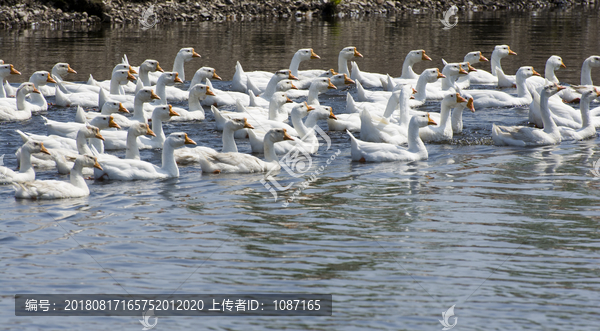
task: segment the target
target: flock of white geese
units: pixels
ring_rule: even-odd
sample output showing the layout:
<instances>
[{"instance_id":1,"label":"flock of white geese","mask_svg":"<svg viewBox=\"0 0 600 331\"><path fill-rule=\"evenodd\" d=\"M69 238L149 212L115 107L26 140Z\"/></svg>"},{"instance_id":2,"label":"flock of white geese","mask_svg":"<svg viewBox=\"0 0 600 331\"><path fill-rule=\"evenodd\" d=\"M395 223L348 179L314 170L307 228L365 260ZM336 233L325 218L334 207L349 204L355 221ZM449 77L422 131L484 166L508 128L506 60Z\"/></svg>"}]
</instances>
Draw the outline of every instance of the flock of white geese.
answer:
<instances>
[{"instance_id":1,"label":"flock of white geese","mask_svg":"<svg viewBox=\"0 0 600 331\"><path fill-rule=\"evenodd\" d=\"M85 180L87 176L111 180L146 180L179 177L178 164L198 164L205 173L246 173L267 172L280 169L279 157L295 149L311 154L318 152L319 140L315 131L318 120L327 120L328 130L346 131L351 139L351 160L360 162L411 161L427 159L428 153L424 142L445 141L463 130L462 111L486 108L529 106L529 126L500 126L492 123L492 138L495 145L534 146L557 144L565 140L581 140L595 137L600 123L600 105L591 106L600 95L600 90L592 85L591 68L600 67L600 56L589 56L582 65L580 85L560 86L555 71L565 67L561 57L553 55L547 60L544 78L530 66L520 67L514 76L505 74L501 65L501 59L516 54L506 45L495 46L489 61L480 51L467 53L462 62L444 63L443 71L433 67L416 74L412 66L422 61L432 61L423 49L410 51L404 60L401 77L361 71L354 59L363 57L354 46L340 50L337 70L298 70L301 62L321 58L311 49L300 49L294 55L288 69L271 72L261 71L245 72L238 61L230 90L220 90L213 87L210 80L221 80L214 68L202 67L196 71L187 90L180 88L185 80L184 63L201 56L191 48L182 48L176 56L172 72L164 72L157 60L147 59L138 67L131 66L126 56L114 68L109 81L96 81L91 75L86 83L75 83L64 80L69 73L77 73L66 63L56 63L51 72L37 71L16 88L8 82L11 76L22 74L12 65L0 60L0 121L22 121L49 109L45 97L54 96L57 107L78 106L72 122L58 122L44 118L48 136L18 131L24 143L16 152L19 167L17 171L0 166L0 183L14 185L16 198L51 199L88 196L90 192ZM204 105L213 112L216 128L222 132L222 151L207 147L179 148L185 145L197 145L186 133L176 132L166 136L161 125L167 121L196 121L205 119ZM357 86L346 96L346 113L335 115L331 107L319 104L319 94L349 85ZM34 168L57 169L60 174L70 174L70 181L36 180ZM162 164L158 166L140 159L139 149L162 149ZM263 158L238 152L235 139L249 139L252 152L265 154ZM440 101L440 113L427 113L417 109L431 99ZM479 62L491 62L491 72L472 67ZM508 89L475 89L470 86L490 85ZM107 152L125 149L125 158L120 158ZM579 110L570 106L571 102L580 102ZM174 107L168 103L184 104L188 106ZM351 132L360 132L358 138Z\"/></svg>"}]
</instances>

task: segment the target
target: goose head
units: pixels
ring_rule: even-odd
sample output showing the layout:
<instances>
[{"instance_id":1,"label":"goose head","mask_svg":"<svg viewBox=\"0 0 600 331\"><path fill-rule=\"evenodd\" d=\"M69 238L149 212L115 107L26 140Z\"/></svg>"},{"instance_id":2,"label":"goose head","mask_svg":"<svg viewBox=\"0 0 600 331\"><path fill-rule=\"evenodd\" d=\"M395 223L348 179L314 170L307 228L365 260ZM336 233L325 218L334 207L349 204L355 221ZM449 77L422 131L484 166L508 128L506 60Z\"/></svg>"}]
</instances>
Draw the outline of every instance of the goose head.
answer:
<instances>
[{"instance_id":1,"label":"goose head","mask_svg":"<svg viewBox=\"0 0 600 331\"><path fill-rule=\"evenodd\" d=\"M159 79L162 79L165 83L165 84L170 86L174 84L175 83L183 83L183 81L178 77L178 73L174 72L164 72L160 75Z\"/></svg>"},{"instance_id":2,"label":"goose head","mask_svg":"<svg viewBox=\"0 0 600 331\"><path fill-rule=\"evenodd\" d=\"M542 88L541 93L541 95L545 95L549 97L559 92L560 91L565 89L566 87L559 85L555 83L548 83L546 80L547 84Z\"/></svg>"},{"instance_id":3,"label":"goose head","mask_svg":"<svg viewBox=\"0 0 600 331\"><path fill-rule=\"evenodd\" d=\"M271 102L275 102L278 108L279 107L286 103L292 103L293 101L286 96L288 95L284 92L275 92L272 97L271 100Z\"/></svg>"},{"instance_id":4,"label":"goose head","mask_svg":"<svg viewBox=\"0 0 600 331\"><path fill-rule=\"evenodd\" d=\"M284 92L289 90L292 89L297 89L297 88L293 83L292 81L288 79L284 79L284 80L278 82L276 86L276 91L280 92Z\"/></svg>"},{"instance_id":5,"label":"goose head","mask_svg":"<svg viewBox=\"0 0 600 331\"><path fill-rule=\"evenodd\" d=\"M207 95L213 96L216 95L212 91L209 86L202 84L197 84L190 88L189 93L190 98L194 97L198 99L199 100L203 100L205 99Z\"/></svg>"},{"instance_id":6,"label":"goose head","mask_svg":"<svg viewBox=\"0 0 600 331\"><path fill-rule=\"evenodd\" d=\"M294 80L298 80L298 78L293 75L289 69L282 69L284 70L279 70L275 72L275 74L277 81L280 81L285 79Z\"/></svg>"},{"instance_id":7,"label":"goose head","mask_svg":"<svg viewBox=\"0 0 600 331\"><path fill-rule=\"evenodd\" d=\"M589 57L584 61L591 67L600 67L600 56L594 55Z\"/></svg>"},{"instance_id":8,"label":"goose head","mask_svg":"<svg viewBox=\"0 0 600 331\"><path fill-rule=\"evenodd\" d=\"M463 60L464 62L468 62L471 64L473 64L481 62L488 62L489 60L483 56L481 52L479 51L474 51L466 54Z\"/></svg>"},{"instance_id":9,"label":"goose head","mask_svg":"<svg viewBox=\"0 0 600 331\"><path fill-rule=\"evenodd\" d=\"M521 66L517 72L516 76L519 77L526 78L524 79L534 76L541 76L540 74L533 69L533 67L529 66L523 66L522 68Z\"/></svg>"},{"instance_id":10,"label":"goose head","mask_svg":"<svg viewBox=\"0 0 600 331\"><path fill-rule=\"evenodd\" d=\"M345 87L346 85L350 85L355 84L354 80L350 79L347 74L336 74L329 78L331 82L334 86L339 87Z\"/></svg>"},{"instance_id":11,"label":"goose head","mask_svg":"<svg viewBox=\"0 0 600 331\"><path fill-rule=\"evenodd\" d=\"M94 126L102 130L103 129L112 128L121 129L121 128L115 121L114 123L114 118L110 115L99 115L90 120L88 124L92 126Z\"/></svg>"},{"instance_id":12,"label":"goose head","mask_svg":"<svg viewBox=\"0 0 600 331\"><path fill-rule=\"evenodd\" d=\"M283 128L273 128L275 129L270 129L265 135L264 140L266 141L270 141L274 143L286 140L294 140L287 132L287 130Z\"/></svg>"},{"instance_id":13,"label":"goose head","mask_svg":"<svg viewBox=\"0 0 600 331\"><path fill-rule=\"evenodd\" d=\"M316 108L311 106L310 106L305 102L298 104L294 106L291 112L291 116L294 118L303 118L307 116L309 112L310 112Z\"/></svg>"},{"instance_id":14,"label":"goose head","mask_svg":"<svg viewBox=\"0 0 600 331\"><path fill-rule=\"evenodd\" d=\"M201 57L199 54L194 51L194 48L181 48L178 53L176 57L183 59L186 62L190 61L192 58L197 57Z\"/></svg>"},{"instance_id":15,"label":"goose head","mask_svg":"<svg viewBox=\"0 0 600 331\"><path fill-rule=\"evenodd\" d=\"M356 47L352 46L351 46L343 48L338 55L346 60L351 60L355 57L359 57L362 58L363 56L362 54L358 52Z\"/></svg>"},{"instance_id":16,"label":"goose head","mask_svg":"<svg viewBox=\"0 0 600 331\"><path fill-rule=\"evenodd\" d=\"M115 80L121 85L126 85L129 81L133 81L137 79L128 71L130 70L115 70L112 75L111 77L113 77L111 79Z\"/></svg>"},{"instance_id":17,"label":"goose head","mask_svg":"<svg viewBox=\"0 0 600 331\"><path fill-rule=\"evenodd\" d=\"M584 100L590 102L594 99L600 97L600 90L597 88L593 86L580 86L575 88L578 92L582 94L581 100Z\"/></svg>"},{"instance_id":18,"label":"goose head","mask_svg":"<svg viewBox=\"0 0 600 331\"><path fill-rule=\"evenodd\" d=\"M96 168L100 170L104 170L98 162L96 157L88 155L79 155L76 159L74 165L74 167L78 165L78 166L83 167L91 167Z\"/></svg>"},{"instance_id":19,"label":"goose head","mask_svg":"<svg viewBox=\"0 0 600 331\"><path fill-rule=\"evenodd\" d=\"M550 66L554 70L558 70L561 68L566 68L566 66L563 62L562 58L560 56L554 55L547 59L546 66Z\"/></svg>"},{"instance_id":20,"label":"goose head","mask_svg":"<svg viewBox=\"0 0 600 331\"><path fill-rule=\"evenodd\" d=\"M148 135L155 137L156 137L156 134L151 130L149 125L148 124L136 122L131 126L130 126L128 130L128 134L131 134L137 137L137 136Z\"/></svg>"},{"instance_id":21,"label":"goose head","mask_svg":"<svg viewBox=\"0 0 600 331\"><path fill-rule=\"evenodd\" d=\"M326 71L322 74L318 76L321 77L327 77L329 78L334 77L332 76L339 74L333 70L335 69L330 69Z\"/></svg>"},{"instance_id":22,"label":"goose head","mask_svg":"<svg viewBox=\"0 0 600 331\"><path fill-rule=\"evenodd\" d=\"M45 147L42 142L31 139L30 139L22 146L22 150L26 150L32 154L35 153L44 153L50 155L52 154L45 148Z\"/></svg>"},{"instance_id":23,"label":"goose head","mask_svg":"<svg viewBox=\"0 0 600 331\"><path fill-rule=\"evenodd\" d=\"M7 77L12 74L13 75L21 75L21 73L15 69L13 65L11 64L3 64L1 65L0 66L0 77Z\"/></svg>"},{"instance_id":24,"label":"goose head","mask_svg":"<svg viewBox=\"0 0 600 331\"><path fill-rule=\"evenodd\" d=\"M68 73L72 73L77 74L77 72L73 69L72 69L68 63L56 63L53 67L52 72L57 74L62 77L63 76L67 75Z\"/></svg>"},{"instance_id":25,"label":"goose head","mask_svg":"<svg viewBox=\"0 0 600 331\"><path fill-rule=\"evenodd\" d=\"M318 77L313 80L311 84L311 88L316 88L319 92L323 92L329 89L337 89L337 87L332 83L330 78L324 77Z\"/></svg>"},{"instance_id":26,"label":"goose head","mask_svg":"<svg viewBox=\"0 0 600 331\"><path fill-rule=\"evenodd\" d=\"M425 114L412 116L410 123L415 123L420 128L427 127L425 126L432 125L437 125L437 123L430 117L429 113Z\"/></svg>"},{"instance_id":27,"label":"goose head","mask_svg":"<svg viewBox=\"0 0 600 331\"><path fill-rule=\"evenodd\" d=\"M425 50L421 49L422 50L413 50L411 51L407 54L406 59L410 59L410 63L415 63L423 61L432 61L432 59L427 55L426 54Z\"/></svg>"},{"instance_id":28,"label":"goose head","mask_svg":"<svg viewBox=\"0 0 600 331\"><path fill-rule=\"evenodd\" d=\"M34 83L28 82L24 83L22 83L19 87L16 93L18 97L18 95L23 95L25 96L31 93L40 93L35 86Z\"/></svg>"},{"instance_id":29,"label":"goose head","mask_svg":"<svg viewBox=\"0 0 600 331\"><path fill-rule=\"evenodd\" d=\"M232 118L227 120L224 126L224 127L233 131L235 131L243 129L254 129L254 128L249 122L248 124L247 118Z\"/></svg>"},{"instance_id":30,"label":"goose head","mask_svg":"<svg viewBox=\"0 0 600 331\"><path fill-rule=\"evenodd\" d=\"M96 138L104 141L105 140L103 136L101 135L100 130L98 127L90 125L86 125L86 126L81 128L78 132L78 136L80 133L83 134L86 139L92 138Z\"/></svg>"},{"instance_id":31,"label":"goose head","mask_svg":"<svg viewBox=\"0 0 600 331\"><path fill-rule=\"evenodd\" d=\"M180 116L177 112L173 110L171 105L170 104L168 105L164 105L155 107L153 111L152 116L153 121L158 121L156 120L165 121L169 121L171 117L176 116Z\"/></svg>"},{"instance_id":32,"label":"goose head","mask_svg":"<svg viewBox=\"0 0 600 331\"><path fill-rule=\"evenodd\" d=\"M124 63L116 65L113 69L113 71L120 70L126 70L131 74L139 74L128 64L127 64Z\"/></svg>"},{"instance_id":33,"label":"goose head","mask_svg":"<svg viewBox=\"0 0 600 331\"><path fill-rule=\"evenodd\" d=\"M476 72L477 70L473 67L471 65L468 61L463 62L459 63L462 69L467 72L467 74L471 72Z\"/></svg>"},{"instance_id":34,"label":"goose head","mask_svg":"<svg viewBox=\"0 0 600 331\"><path fill-rule=\"evenodd\" d=\"M180 132L176 132L170 134L165 141L165 143L173 148L176 148L181 147L187 144L194 145L196 145L196 142L189 138L187 134L188 133Z\"/></svg>"},{"instance_id":35,"label":"goose head","mask_svg":"<svg viewBox=\"0 0 600 331\"><path fill-rule=\"evenodd\" d=\"M440 78L446 78L446 76L440 72L438 68L428 68L430 69L425 69L421 74L421 75L425 75L427 83L432 83L436 81Z\"/></svg>"},{"instance_id":36,"label":"goose head","mask_svg":"<svg viewBox=\"0 0 600 331\"><path fill-rule=\"evenodd\" d=\"M140 89L136 95L135 98L144 102L149 102L154 99L160 100L160 97L156 95L151 87L145 87L141 89Z\"/></svg>"},{"instance_id":37,"label":"goose head","mask_svg":"<svg viewBox=\"0 0 600 331\"><path fill-rule=\"evenodd\" d=\"M468 74L468 72L462 68L462 66L458 63L450 63L445 65L442 71L442 74L448 77L456 76L460 74L464 74L464 75Z\"/></svg>"},{"instance_id":38,"label":"goose head","mask_svg":"<svg viewBox=\"0 0 600 331\"><path fill-rule=\"evenodd\" d=\"M459 103L465 103L468 101L459 94L461 93L450 93L445 96L442 101L442 105L452 108L456 107Z\"/></svg>"},{"instance_id":39,"label":"goose head","mask_svg":"<svg viewBox=\"0 0 600 331\"><path fill-rule=\"evenodd\" d=\"M35 71L31 76L29 81L33 83L37 86L43 86L47 84L48 83L56 83L56 81L51 77L49 72L45 71Z\"/></svg>"},{"instance_id":40,"label":"goose head","mask_svg":"<svg viewBox=\"0 0 600 331\"><path fill-rule=\"evenodd\" d=\"M337 120L337 118L333 112L333 108L329 106L322 106L318 108L319 119L324 119L328 118L330 119Z\"/></svg>"},{"instance_id":41,"label":"goose head","mask_svg":"<svg viewBox=\"0 0 600 331\"><path fill-rule=\"evenodd\" d=\"M128 109L123 106L123 104L117 101L109 100L107 100L102 107L101 111L105 113L116 113L118 112L129 113Z\"/></svg>"},{"instance_id":42,"label":"goose head","mask_svg":"<svg viewBox=\"0 0 600 331\"><path fill-rule=\"evenodd\" d=\"M312 48L307 48L303 49L299 49L295 54L294 57L297 57L302 61L313 59L320 59L320 56L315 53L314 52Z\"/></svg>"},{"instance_id":43,"label":"goose head","mask_svg":"<svg viewBox=\"0 0 600 331\"><path fill-rule=\"evenodd\" d=\"M507 45L497 45L494 50L493 53L495 53L501 58L503 58L509 55L517 55L517 53L511 50L509 46Z\"/></svg>"},{"instance_id":44,"label":"goose head","mask_svg":"<svg viewBox=\"0 0 600 331\"><path fill-rule=\"evenodd\" d=\"M164 71L160 66L158 61L157 60L147 59L140 65L140 72L143 68L146 71L150 72L154 72L158 71L160 72L164 72Z\"/></svg>"}]
</instances>

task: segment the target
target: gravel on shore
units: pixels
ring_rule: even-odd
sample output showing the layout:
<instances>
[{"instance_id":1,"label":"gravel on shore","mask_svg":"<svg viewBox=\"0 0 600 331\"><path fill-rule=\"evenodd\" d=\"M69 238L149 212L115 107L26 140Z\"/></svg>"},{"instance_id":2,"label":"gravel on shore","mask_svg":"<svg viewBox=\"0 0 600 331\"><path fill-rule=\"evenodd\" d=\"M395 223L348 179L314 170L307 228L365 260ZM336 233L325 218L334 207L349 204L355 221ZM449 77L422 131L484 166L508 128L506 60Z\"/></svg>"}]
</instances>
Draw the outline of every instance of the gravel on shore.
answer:
<instances>
[{"instance_id":1,"label":"gravel on shore","mask_svg":"<svg viewBox=\"0 0 600 331\"><path fill-rule=\"evenodd\" d=\"M371 15L388 15L418 11L433 11L442 12L455 5L461 10L484 11L501 9L516 10L557 7L568 7L580 5L593 5L595 0L444 0L437 1L427 0L215 0L32 0L0 0L0 28L12 28L34 24L75 24L88 25L104 23L131 24L140 24L140 19L149 24L154 22L193 21L214 20L218 21L229 20L240 20L265 17L290 18L297 17L327 18L336 17L359 17Z\"/></svg>"}]
</instances>

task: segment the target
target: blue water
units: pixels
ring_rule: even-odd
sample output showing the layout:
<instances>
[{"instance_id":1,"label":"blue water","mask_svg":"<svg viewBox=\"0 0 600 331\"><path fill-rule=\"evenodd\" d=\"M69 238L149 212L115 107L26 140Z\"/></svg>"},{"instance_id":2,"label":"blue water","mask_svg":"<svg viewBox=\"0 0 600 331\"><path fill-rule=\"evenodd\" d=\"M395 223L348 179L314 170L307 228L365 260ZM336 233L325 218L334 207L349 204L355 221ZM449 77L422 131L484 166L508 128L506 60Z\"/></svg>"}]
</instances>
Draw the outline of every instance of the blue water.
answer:
<instances>
[{"instance_id":1,"label":"blue water","mask_svg":"<svg viewBox=\"0 0 600 331\"><path fill-rule=\"evenodd\" d=\"M14 317L14 294L21 293L165 293L333 293L334 307L331 317L160 317L154 329L265 330L441 330L442 313L455 304L456 330L597 330L600 301L600 180L590 173L599 155L600 138L540 148L495 147L489 144L491 123L524 124L528 109L485 109L464 113L465 132L450 144L428 144L429 160L411 163L360 164L351 162L349 138L341 132L328 132L333 147L313 157L313 168L324 166L321 176L285 209L281 203L294 192L281 192L277 202L260 182L262 175L202 174L197 166L180 167L180 178L162 181L88 182L92 194L86 198L55 201L15 201L11 187L0 186L0 330L141 330L140 317ZM294 50L311 45L323 59L324 67L335 65L335 56L341 47L353 44L365 55L361 70L381 72L388 62L401 63L408 49L425 48L438 66L444 46L464 41L448 55L460 59L466 52L480 48L488 56L494 44L507 43L520 54L518 60L502 64L514 70L530 60L540 73L549 54L560 54L568 68L557 73L565 82L576 83L582 59L599 52L596 33L585 31L573 36L556 32L544 40L534 38L530 31L546 31L555 25L598 24L598 13L572 11L560 12L476 14L447 33L429 15L331 23L315 22L241 22L171 25L149 31L152 41L165 40L167 51L145 47L137 27L115 27L98 31L51 29L0 32L2 57L28 75L38 66L49 69L59 56L78 70L82 81L89 72L101 79L126 51L132 63L154 57L168 70L178 47L201 44L202 61L187 63L186 71L211 64L225 80L216 87L227 88L237 56L244 52L246 60L271 70L286 67ZM9 167L17 166L13 152L22 144L14 129L45 134L42 118L36 116L22 123L0 123L0 153ZM165 123L165 132L184 131L199 144L218 148L222 142L209 110L205 122ZM333 91L319 97L322 103L343 114L346 91ZM20 50L47 45L65 53L24 52L21 58L6 44L17 39ZM46 117L65 121L72 118L76 109L51 107ZM161 151L143 150L141 158L159 164ZM282 170L276 177L283 185L299 181ZM68 179L48 170L37 174L39 179ZM242 39L254 47L252 52L237 49ZM417 27L436 37L416 39ZM240 152L250 152L247 140L238 140ZM432 102L423 108L434 112L440 105ZM381 54L376 53L376 42L386 44ZM66 41L74 35L72 54ZM270 35L280 35L269 48ZM340 149L340 153L328 166L327 161ZM231 46L229 57L220 56ZM564 45L579 42L579 48ZM99 55L94 47L107 51ZM391 68L397 76L401 68ZM444 41L460 36L465 39Z\"/></svg>"}]
</instances>

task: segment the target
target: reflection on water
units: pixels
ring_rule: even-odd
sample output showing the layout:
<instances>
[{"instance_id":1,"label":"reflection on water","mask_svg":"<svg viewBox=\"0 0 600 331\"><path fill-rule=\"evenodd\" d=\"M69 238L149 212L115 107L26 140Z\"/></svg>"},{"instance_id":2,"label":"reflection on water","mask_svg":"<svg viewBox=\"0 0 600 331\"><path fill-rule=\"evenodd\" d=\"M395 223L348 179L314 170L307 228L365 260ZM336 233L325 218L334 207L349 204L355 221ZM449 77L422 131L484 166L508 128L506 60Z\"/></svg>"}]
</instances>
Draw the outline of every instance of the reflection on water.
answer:
<instances>
[{"instance_id":1,"label":"reflection on water","mask_svg":"<svg viewBox=\"0 0 600 331\"><path fill-rule=\"evenodd\" d=\"M293 330L404 330L441 329L440 314L454 304L461 329L510 330L533 329L596 330L600 287L597 270L600 233L600 181L590 174L591 165L599 156L599 139L540 148L502 148L468 143L489 138L491 122L510 124L523 123L527 109L502 109L465 113L465 132L457 144L428 144L430 160L410 163L359 164L350 162L348 137L342 132L329 132L334 149L343 151L321 176L285 209L263 188L260 175L203 175L196 166L182 167L180 179L126 183L91 183L90 198L55 201L15 201L10 187L0 187L0 310L3 322L0 330L75 329L139 329L138 318L123 317L17 318L12 314L14 293L173 293L284 293L288 292L333 293L334 316L306 318L228 318L160 317L159 328L198 328L198 322L210 329ZM418 64L416 70L463 58L466 52L481 49L487 56L495 44L508 43L519 55L502 63L510 72L527 63L541 71L550 54L561 55L568 68L557 73L566 82L578 82L581 62L589 55L599 53L598 12L575 10L531 13L465 13L455 28L446 32L430 14L329 23L264 21L215 23L209 22L164 26L145 32L132 27L88 31L52 30L0 30L0 55L23 72L22 81L34 70L49 69L57 60L69 62L79 73L73 80L84 80L88 74L106 80L111 67L126 53L133 64L155 57L168 70L179 47L192 46L203 56L185 65L190 72L205 64L214 67L225 80L231 80L236 59L248 70L287 67L291 53L309 45L323 58L302 66L314 68L336 67L337 53L343 46L354 45L366 56L358 61L362 70L399 75L406 51L424 47L435 62ZM11 168L17 164L12 154L21 143L13 129L45 133L40 116L25 122L0 124L0 153ZM165 123L165 132L184 131L200 144L218 148L222 142L211 113L201 123ZM343 113L345 91L323 94L322 102ZM48 118L65 121L71 119L75 110L50 107ZM141 158L159 163L160 152L144 150ZM326 163L332 150L314 158L316 168ZM277 176L282 183L297 181L282 170ZM41 171L40 179L67 177ZM239 141L240 152L251 150L246 140ZM424 109L435 110L434 102ZM228 81L215 84L226 88Z\"/></svg>"}]
</instances>

